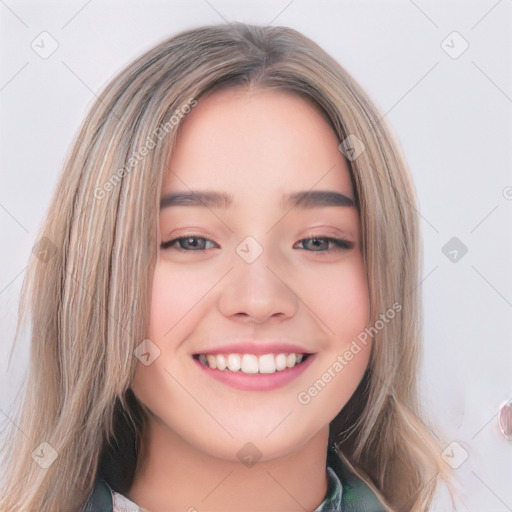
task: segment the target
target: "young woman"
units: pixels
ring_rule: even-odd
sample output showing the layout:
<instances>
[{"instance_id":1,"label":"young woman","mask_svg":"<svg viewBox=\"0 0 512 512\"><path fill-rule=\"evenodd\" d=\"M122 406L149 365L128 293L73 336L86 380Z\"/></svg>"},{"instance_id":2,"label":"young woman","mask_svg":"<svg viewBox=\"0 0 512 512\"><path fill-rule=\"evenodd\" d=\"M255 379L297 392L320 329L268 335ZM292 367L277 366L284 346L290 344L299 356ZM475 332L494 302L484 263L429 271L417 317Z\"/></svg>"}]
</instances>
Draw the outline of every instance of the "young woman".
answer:
<instances>
[{"instance_id":1,"label":"young woman","mask_svg":"<svg viewBox=\"0 0 512 512\"><path fill-rule=\"evenodd\" d=\"M20 416L6 446L0 501L2 511L109 511L113 510L178 511L427 511L439 481L450 481L437 444L419 409L416 383L420 342L418 230L413 186L396 142L375 106L348 73L312 41L290 28L236 24L191 29L165 41L139 58L111 82L90 111L69 156L34 254L23 292L32 334L30 372Z\"/></svg>"}]
</instances>

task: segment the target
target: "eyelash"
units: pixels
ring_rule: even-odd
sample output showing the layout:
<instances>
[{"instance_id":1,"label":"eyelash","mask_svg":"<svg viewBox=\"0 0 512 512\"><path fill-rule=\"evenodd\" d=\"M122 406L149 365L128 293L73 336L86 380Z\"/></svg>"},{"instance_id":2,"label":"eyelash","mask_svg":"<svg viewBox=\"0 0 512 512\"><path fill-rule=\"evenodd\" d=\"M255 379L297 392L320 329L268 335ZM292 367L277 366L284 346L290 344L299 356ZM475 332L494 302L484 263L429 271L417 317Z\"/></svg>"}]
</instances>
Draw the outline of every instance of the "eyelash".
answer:
<instances>
[{"instance_id":1,"label":"eyelash","mask_svg":"<svg viewBox=\"0 0 512 512\"><path fill-rule=\"evenodd\" d=\"M303 249L309 252L330 253L334 253L339 251L351 249L353 247L353 243L347 240L328 236L319 236L315 235L299 240L299 242L304 242L310 240L317 240L331 242L335 246L331 248L323 251L318 251ZM199 239L208 241L214 243L213 241L201 236L193 235L186 235L161 243L161 249L166 250L172 248L172 246L181 241L191 239ZM202 252L208 249L184 249L176 245L175 249L182 253Z\"/></svg>"}]
</instances>

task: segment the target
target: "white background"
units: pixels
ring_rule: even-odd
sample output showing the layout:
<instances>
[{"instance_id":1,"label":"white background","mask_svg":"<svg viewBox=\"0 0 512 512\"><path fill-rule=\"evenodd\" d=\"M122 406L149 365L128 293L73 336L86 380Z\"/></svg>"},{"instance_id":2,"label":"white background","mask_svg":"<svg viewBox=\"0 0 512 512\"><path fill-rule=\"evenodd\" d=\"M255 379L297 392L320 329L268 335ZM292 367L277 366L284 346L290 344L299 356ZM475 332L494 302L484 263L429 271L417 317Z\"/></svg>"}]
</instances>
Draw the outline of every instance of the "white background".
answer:
<instances>
[{"instance_id":1,"label":"white background","mask_svg":"<svg viewBox=\"0 0 512 512\"><path fill-rule=\"evenodd\" d=\"M363 85L394 127L409 162L419 196L424 249L422 290L424 301L424 343L422 369L422 396L434 423L453 445L455 458L463 459L465 449L470 456L456 470L460 488L459 511L512 511L512 442L502 438L497 425L497 413L501 405L512 398L512 349L510 324L512 319L512 61L512 0L452 1L401 0L391 1L313 1L299 0L237 2L224 0L140 1L21 2L0 0L0 211L1 249L0 256L0 420L12 416L12 400L27 367L28 341L21 338L8 365L13 339L19 293L27 261L70 143L95 96L118 71L154 44L184 29L229 21L290 26L306 34L331 54ZM41 46L42 31L48 32L60 46L45 60L30 47L33 41ZM441 250L454 235L469 249L454 263ZM452 510L440 492L435 510ZM455 59L465 41L451 32L457 31L470 47Z\"/></svg>"}]
</instances>

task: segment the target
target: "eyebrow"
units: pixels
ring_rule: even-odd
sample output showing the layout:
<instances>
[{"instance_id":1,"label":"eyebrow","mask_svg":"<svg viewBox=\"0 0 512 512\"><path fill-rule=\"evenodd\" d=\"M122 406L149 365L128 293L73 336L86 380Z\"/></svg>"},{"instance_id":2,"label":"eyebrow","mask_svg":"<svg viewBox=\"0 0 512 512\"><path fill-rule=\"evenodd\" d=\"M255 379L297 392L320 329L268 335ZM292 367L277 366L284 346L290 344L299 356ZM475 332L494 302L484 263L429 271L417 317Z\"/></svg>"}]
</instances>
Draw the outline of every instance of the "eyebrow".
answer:
<instances>
[{"instance_id":1,"label":"eyebrow","mask_svg":"<svg viewBox=\"0 0 512 512\"><path fill-rule=\"evenodd\" d=\"M301 191L292 193L287 195L283 195L280 205L282 210L289 208L311 209L313 208L334 206L343 207L354 207L354 200L347 196L341 193L329 190L316 190L314 191ZM172 206L186 206L228 209L233 203L233 196L225 192L203 191L170 193L163 196L160 201L160 209Z\"/></svg>"}]
</instances>

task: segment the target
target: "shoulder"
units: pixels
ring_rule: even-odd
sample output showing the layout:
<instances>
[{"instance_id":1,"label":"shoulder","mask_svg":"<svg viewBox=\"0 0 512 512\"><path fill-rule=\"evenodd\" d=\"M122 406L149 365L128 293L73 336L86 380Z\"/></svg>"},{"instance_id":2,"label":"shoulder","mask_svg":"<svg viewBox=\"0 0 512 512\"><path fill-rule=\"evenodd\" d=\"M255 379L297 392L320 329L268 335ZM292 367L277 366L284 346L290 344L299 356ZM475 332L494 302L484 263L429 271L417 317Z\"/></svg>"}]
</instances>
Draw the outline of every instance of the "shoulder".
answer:
<instances>
[{"instance_id":1,"label":"shoulder","mask_svg":"<svg viewBox=\"0 0 512 512\"><path fill-rule=\"evenodd\" d=\"M328 460L329 466L337 473L342 485L342 510L345 512L387 512L387 508L382 504L369 486L361 479L349 470L334 450L329 449Z\"/></svg>"},{"instance_id":2,"label":"shoulder","mask_svg":"<svg viewBox=\"0 0 512 512\"><path fill-rule=\"evenodd\" d=\"M92 492L87 501L82 512L113 512L113 504L112 493L110 488L105 481L101 479L97 479Z\"/></svg>"}]
</instances>

